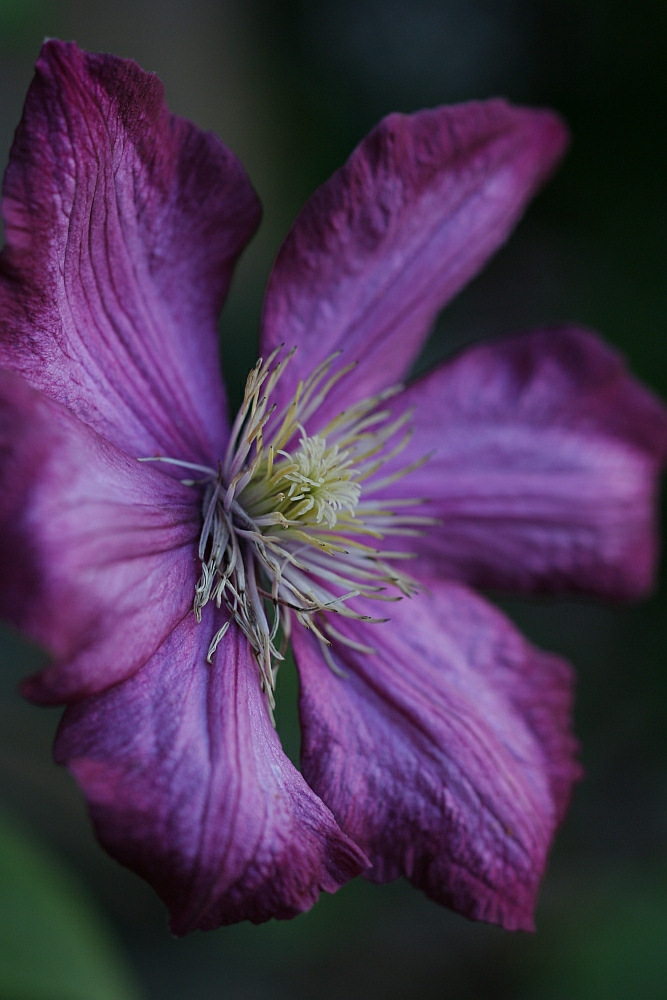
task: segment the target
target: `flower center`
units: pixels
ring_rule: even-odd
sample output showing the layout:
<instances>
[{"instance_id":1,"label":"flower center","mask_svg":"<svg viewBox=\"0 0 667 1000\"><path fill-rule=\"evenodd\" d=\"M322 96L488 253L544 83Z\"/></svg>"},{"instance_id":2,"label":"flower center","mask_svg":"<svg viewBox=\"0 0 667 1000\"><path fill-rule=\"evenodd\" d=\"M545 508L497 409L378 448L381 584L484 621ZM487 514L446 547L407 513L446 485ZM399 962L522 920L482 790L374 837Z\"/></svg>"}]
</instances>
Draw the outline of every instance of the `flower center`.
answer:
<instances>
[{"instance_id":1,"label":"flower center","mask_svg":"<svg viewBox=\"0 0 667 1000\"><path fill-rule=\"evenodd\" d=\"M339 445L328 446L325 438L319 435L308 437L303 431L297 450L292 454L280 449L278 461L273 463L273 474L270 487L264 470L257 472L243 492L239 500L251 518L279 511L288 522L314 524L325 523L328 528L335 528L340 510L353 515L361 494L361 485L355 481L358 474L349 451L341 451Z\"/></svg>"},{"instance_id":2,"label":"flower center","mask_svg":"<svg viewBox=\"0 0 667 1000\"><path fill-rule=\"evenodd\" d=\"M203 523L199 546L201 575L195 589L193 609L198 622L207 603L224 604L252 645L271 711L278 667L289 641L293 616L317 637L329 666L340 672L329 650L332 638L352 645L332 624L334 614L374 622L387 621L355 611L354 599L361 596L382 601L398 600L416 593L414 581L391 565L396 560L412 557L410 553L386 551L378 545L388 535L414 535L433 519L398 512L400 507L411 507L423 501L374 499L374 495L427 460L428 456L387 476L381 468L404 449L411 436L409 411L397 417L381 405L401 388L396 386L350 407L313 436L304 429L334 384L351 370L352 365L331 373L338 354L329 358L298 386L293 399L279 414L270 398L293 353L276 363L280 348L265 362L260 359L248 377L243 402L233 426L225 456L216 469L167 458L155 458L204 473L202 478L181 480L189 486L203 488ZM210 641L208 663L229 627L228 621Z\"/></svg>"}]
</instances>

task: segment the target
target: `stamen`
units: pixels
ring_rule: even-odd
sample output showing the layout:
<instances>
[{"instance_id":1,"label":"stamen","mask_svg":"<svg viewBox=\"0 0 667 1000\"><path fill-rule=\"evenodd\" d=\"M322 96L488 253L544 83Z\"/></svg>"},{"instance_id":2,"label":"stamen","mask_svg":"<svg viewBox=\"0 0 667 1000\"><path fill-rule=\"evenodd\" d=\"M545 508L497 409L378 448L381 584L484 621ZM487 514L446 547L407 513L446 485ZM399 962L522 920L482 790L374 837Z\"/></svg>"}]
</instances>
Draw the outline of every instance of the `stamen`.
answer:
<instances>
[{"instance_id":1,"label":"stamen","mask_svg":"<svg viewBox=\"0 0 667 1000\"><path fill-rule=\"evenodd\" d=\"M216 634L210 644L206 659L207 664L212 664L212 658L218 645L224 637L229 628L231 622L228 620Z\"/></svg>"},{"instance_id":2,"label":"stamen","mask_svg":"<svg viewBox=\"0 0 667 1000\"><path fill-rule=\"evenodd\" d=\"M233 619L251 643L271 714L277 671L291 634L291 615L313 632L331 669L345 676L331 654L329 637L359 652L374 656L373 648L348 638L330 624L332 615L368 622L386 622L355 610L355 598L392 602L416 593L416 582L386 561L411 558L413 553L386 551L364 541L418 533L434 519L399 511L425 502L419 499L373 499L372 495L422 465L429 455L379 479L375 474L406 447L410 439L411 410L396 416L381 406L403 387L392 387L345 410L327 424L318 434L308 435L305 426L335 384L355 366L349 365L332 372L338 353L329 357L304 381L299 382L293 398L279 414L270 398L294 351L276 363L281 347L265 361L260 359L247 378L243 402L232 427L227 450L217 469L162 456L139 459L167 463L203 474L201 479L181 480L191 487L204 488L199 552L201 574L195 588L193 609L197 622L209 601L227 609L230 617L211 639L206 660L210 664Z\"/></svg>"}]
</instances>

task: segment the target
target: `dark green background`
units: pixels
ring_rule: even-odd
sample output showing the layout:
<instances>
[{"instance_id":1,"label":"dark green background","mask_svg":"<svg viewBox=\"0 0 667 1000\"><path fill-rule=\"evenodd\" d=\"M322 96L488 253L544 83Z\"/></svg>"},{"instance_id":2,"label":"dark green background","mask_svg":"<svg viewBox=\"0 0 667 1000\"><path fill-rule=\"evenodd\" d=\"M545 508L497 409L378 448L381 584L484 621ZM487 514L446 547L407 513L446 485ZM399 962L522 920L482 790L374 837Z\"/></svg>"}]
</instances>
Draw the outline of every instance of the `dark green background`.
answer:
<instances>
[{"instance_id":1,"label":"dark green background","mask_svg":"<svg viewBox=\"0 0 667 1000\"><path fill-rule=\"evenodd\" d=\"M565 165L492 264L441 317L421 363L426 365L464 342L545 321L577 319L597 328L626 353L635 372L667 396L665 322L665 0L557 2L553 0L323 0L264 3L162 0L85 3L78 0L0 0L0 160L4 163L42 37L74 38L84 47L133 57L163 78L172 109L217 132L244 162L266 208L262 229L244 258L221 324L226 373L233 399L255 354L257 322L270 262L302 200L339 165L376 120L387 112L501 93L516 101L555 106L570 122L575 140ZM79 796L69 778L50 762L50 743L59 712L24 705L15 693L17 679L43 661L42 655L5 631L0 649L0 799L20 817L20 830L0 837L5 870L17 874L0 885L0 1000L133 997L129 968L145 997L163 1000L330 1000L432 998L476 1000L656 1000L667 996L667 612L664 591L640 607L617 609L581 602L500 602L534 641L570 656L580 675L576 720L587 774L558 840L540 904L537 935L513 935L466 921L438 908L402 882L381 888L358 881L291 923L233 927L176 941L168 935L163 907L143 883L108 859L93 840ZM294 672L282 672L279 723L289 753L298 754ZM45 843L47 853L30 854L30 836ZM45 972L37 975L28 955L40 955ZM95 932L81 933L81 913L85 911Z\"/></svg>"}]
</instances>

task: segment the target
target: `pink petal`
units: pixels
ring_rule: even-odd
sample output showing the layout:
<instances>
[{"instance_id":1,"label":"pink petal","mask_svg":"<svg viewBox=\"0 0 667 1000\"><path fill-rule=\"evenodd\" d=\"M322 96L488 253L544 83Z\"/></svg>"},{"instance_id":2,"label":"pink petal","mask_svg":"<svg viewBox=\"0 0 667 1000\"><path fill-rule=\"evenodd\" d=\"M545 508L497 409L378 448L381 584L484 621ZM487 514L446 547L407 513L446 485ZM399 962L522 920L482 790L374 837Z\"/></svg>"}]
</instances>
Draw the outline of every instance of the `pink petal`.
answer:
<instances>
[{"instance_id":1,"label":"pink petal","mask_svg":"<svg viewBox=\"0 0 667 1000\"><path fill-rule=\"evenodd\" d=\"M261 353L266 354L281 343L299 348L281 384L284 395L291 395L296 379L306 377L325 357L342 348L344 363L358 361L357 368L330 394L322 418L403 378L419 351L438 311L482 268L491 255L503 244L533 195L560 158L568 141L564 124L551 112L511 107L500 99L387 117L362 142L345 165L315 192L298 217L277 258L269 284L265 306Z\"/></svg>"},{"instance_id":2,"label":"pink petal","mask_svg":"<svg viewBox=\"0 0 667 1000\"><path fill-rule=\"evenodd\" d=\"M125 455L63 407L34 390L13 373L0 372L0 614L47 648L57 662L25 684L24 693L37 701L58 702L98 692L132 674L153 654L165 637L190 610L197 576L196 545L200 523L199 496L192 490Z\"/></svg>"},{"instance_id":3,"label":"pink petal","mask_svg":"<svg viewBox=\"0 0 667 1000\"><path fill-rule=\"evenodd\" d=\"M632 598L641 595L652 584L657 552L656 508L657 479L667 451L667 412L662 404L628 373L620 357L589 331L568 327L539 330L471 348L409 387L394 403L398 411L414 405L414 439L394 467L433 452L425 466L386 488L393 496L430 498L419 513L437 516L441 522L420 537L391 541L420 555L411 571L463 580L475 586L528 591L581 591L613 598Z\"/></svg>"},{"instance_id":4,"label":"pink petal","mask_svg":"<svg viewBox=\"0 0 667 1000\"><path fill-rule=\"evenodd\" d=\"M305 779L331 809L342 829L367 853L373 865L369 877L384 882L404 875L433 899L473 918L498 923L508 929L531 929L536 898L554 831L566 807L573 781L579 776L570 724L572 674L567 664L530 646L498 611L458 584L433 582L431 590L390 607L391 623L371 625L338 618L335 625L347 637L375 648L374 656L335 642L331 652L347 676L338 676L325 664L313 635L297 628L293 641L302 684L300 706L303 729L302 768Z\"/></svg>"},{"instance_id":5,"label":"pink petal","mask_svg":"<svg viewBox=\"0 0 667 1000\"><path fill-rule=\"evenodd\" d=\"M283 753L260 690L258 669L245 639L234 624L219 647L212 667L204 662L211 635L220 625L208 607L199 626L189 615L145 667L130 680L100 696L67 708L56 743L55 757L70 768L87 796L100 841L112 855L150 881L172 912L172 930L180 935L196 928L208 929L246 919L258 923L273 917L288 918L311 907L322 890L332 892L367 866L365 857L338 828L327 808L319 801Z\"/></svg>"},{"instance_id":6,"label":"pink petal","mask_svg":"<svg viewBox=\"0 0 667 1000\"><path fill-rule=\"evenodd\" d=\"M8 243L0 261L0 364L18 372L133 456L164 453L197 461L219 456L227 434L224 395L219 375L216 323L237 256L257 225L260 206L245 174L235 157L213 136L168 113L160 81L130 61L80 52L75 44L50 41L44 44L14 144L5 180L3 208Z\"/></svg>"}]
</instances>

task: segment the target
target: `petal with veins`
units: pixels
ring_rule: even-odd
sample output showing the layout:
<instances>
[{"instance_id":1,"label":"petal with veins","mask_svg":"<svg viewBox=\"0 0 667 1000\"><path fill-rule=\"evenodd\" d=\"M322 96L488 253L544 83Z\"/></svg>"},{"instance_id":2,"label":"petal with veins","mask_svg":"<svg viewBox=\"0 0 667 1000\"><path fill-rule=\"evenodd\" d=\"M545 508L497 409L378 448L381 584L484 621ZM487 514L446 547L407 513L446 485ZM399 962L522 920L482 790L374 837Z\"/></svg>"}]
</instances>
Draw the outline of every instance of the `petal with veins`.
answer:
<instances>
[{"instance_id":1,"label":"petal with veins","mask_svg":"<svg viewBox=\"0 0 667 1000\"><path fill-rule=\"evenodd\" d=\"M422 536L399 539L391 545L420 555L410 567L418 577L422 573L463 580L473 586L526 591L580 591L616 599L637 598L652 585L658 548L654 496L667 448L667 412L662 403L630 375L618 355L591 332L574 327L542 329L469 348L412 385L392 402L398 413L413 406L414 437L393 468L430 454L429 462L381 492L394 499L420 496L430 500L417 510L440 520Z\"/></svg>"},{"instance_id":2,"label":"petal with veins","mask_svg":"<svg viewBox=\"0 0 667 1000\"><path fill-rule=\"evenodd\" d=\"M270 722L256 664L248 643L233 624L218 649L212 667L204 663L210 635L220 623L208 606L201 626L189 616L138 674L107 693L67 708L56 742L55 756L71 769L86 794L100 840L110 853L150 881L172 911L172 929L178 934L248 919L257 923L273 917L288 918L311 907L322 890L332 892L368 865L362 853L340 830L330 814L282 752L279 739Z\"/></svg>"},{"instance_id":3,"label":"petal with veins","mask_svg":"<svg viewBox=\"0 0 667 1000\"><path fill-rule=\"evenodd\" d=\"M315 192L298 217L276 260L265 300L261 353L267 354L281 343L299 348L279 390L288 400L298 379L305 379L327 356L342 348L345 362L358 362L356 369L332 391L319 415L323 424L348 405L404 379L419 351L438 311L482 268L492 254L503 244L533 195L554 167L567 145L567 129L553 113L513 107L500 100L388 116L361 142L346 164Z\"/></svg>"},{"instance_id":4,"label":"petal with veins","mask_svg":"<svg viewBox=\"0 0 667 1000\"><path fill-rule=\"evenodd\" d=\"M0 363L17 371L132 455L168 454L195 461L212 460L223 452L227 429L217 350L217 320L237 256L259 222L259 204L241 165L215 137L168 113L160 81L130 61L82 52L72 43L49 41L43 46L5 176L3 206L7 244L0 260Z\"/></svg>"},{"instance_id":5,"label":"petal with veins","mask_svg":"<svg viewBox=\"0 0 667 1000\"><path fill-rule=\"evenodd\" d=\"M24 693L37 701L60 702L100 691L133 673L148 659L171 630L190 611L197 574L196 545L200 522L198 494L167 476L128 457L71 414L69 410L29 387L18 375L0 372L0 532L4 542L0 555L0 613L51 652L57 662L24 684Z\"/></svg>"},{"instance_id":6,"label":"petal with veins","mask_svg":"<svg viewBox=\"0 0 667 1000\"><path fill-rule=\"evenodd\" d=\"M508 929L531 929L536 898L555 828L564 814L573 781L579 776L570 724L572 673L565 662L532 648L501 613L460 585L433 581L431 589L391 607L391 622L375 626L342 618L336 629L350 641L375 649L374 655L334 640L331 653L342 674L335 673L324 662L316 639L302 628L294 629L293 642L301 680L302 768L307 782L331 809L342 829L365 851L372 863L369 878L383 882L405 875L428 896L472 918L496 922Z\"/></svg>"}]
</instances>

